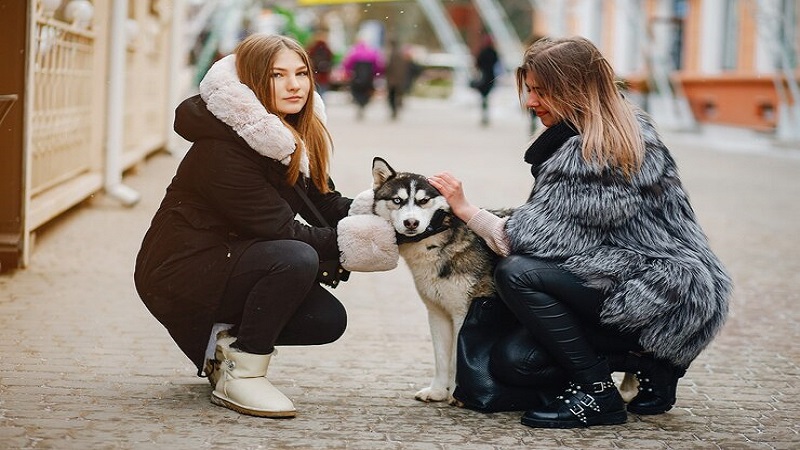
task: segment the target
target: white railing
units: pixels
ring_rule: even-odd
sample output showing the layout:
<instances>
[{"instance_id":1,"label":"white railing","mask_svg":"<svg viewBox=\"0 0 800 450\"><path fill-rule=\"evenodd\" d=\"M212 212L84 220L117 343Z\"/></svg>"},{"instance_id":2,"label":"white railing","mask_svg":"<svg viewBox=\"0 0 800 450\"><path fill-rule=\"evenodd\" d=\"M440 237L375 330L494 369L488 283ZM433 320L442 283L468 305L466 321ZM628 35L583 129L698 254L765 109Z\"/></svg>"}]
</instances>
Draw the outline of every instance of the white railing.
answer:
<instances>
[{"instance_id":1,"label":"white railing","mask_svg":"<svg viewBox=\"0 0 800 450\"><path fill-rule=\"evenodd\" d=\"M169 130L165 99L169 94L172 2L167 0L156 2L133 2L114 0L38 0L30 2L28 12L29 26L25 108L26 133L23 154L25 170L23 188L24 198L21 215L24 219L20 240L22 251L20 266L28 265L32 236L42 225L105 187L109 178L122 178L122 173L156 151L165 147ZM110 38L121 27L128 38L125 71L121 79L124 91L118 112L109 106ZM114 168L108 165L116 159L111 157L107 138L114 114L122 116L120 146ZM120 3L127 7L123 23L112 26L108 19Z\"/></svg>"}]
</instances>

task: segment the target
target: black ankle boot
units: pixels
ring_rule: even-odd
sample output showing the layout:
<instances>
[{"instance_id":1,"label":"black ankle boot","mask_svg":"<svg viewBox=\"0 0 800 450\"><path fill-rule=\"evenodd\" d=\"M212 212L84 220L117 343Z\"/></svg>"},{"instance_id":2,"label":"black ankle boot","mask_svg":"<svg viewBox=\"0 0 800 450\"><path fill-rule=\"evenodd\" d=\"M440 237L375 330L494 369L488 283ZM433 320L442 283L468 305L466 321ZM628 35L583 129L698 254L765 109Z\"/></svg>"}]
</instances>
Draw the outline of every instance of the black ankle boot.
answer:
<instances>
[{"instance_id":1,"label":"black ankle boot","mask_svg":"<svg viewBox=\"0 0 800 450\"><path fill-rule=\"evenodd\" d=\"M640 368L642 356L635 352L629 351L630 352L606 354L606 358L611 372L623 372L634 373Z\"/></svg>"},{"instance_id":2,"label":"black ankle boot","mask_svg":"<svg viewBox=\"0 0 800 450\"><path fill-rule=\"evenodd\" d=\"M598 370L594 367L584 374L576 374L576 379L583 380L600 380L588 382L572 382L563 394L543 407L526 411L521 419L521 423L527 426L541 428L569 428L584 427L594 425L608 425L625 423L627 419L625 405L609 373L607 364L600 365L604 370ZM605 373L601 375L596 372Z\"/></svg>"},{"instance_id":3,"label":"black ankle boot","mask_svg":"<svg viewBox=\"0 0 800 450\"><path fill-rule=\"evenodd\" d=\"M639 382L639 393L627 404L627 410L632 413L640 415L654 415L661 414L671 409L675 403L678 380L685 374L687 369L675 366L665 361L656 360L645 356L640 360L639 369L634 373Z\"/></svg>"}]
</instances>

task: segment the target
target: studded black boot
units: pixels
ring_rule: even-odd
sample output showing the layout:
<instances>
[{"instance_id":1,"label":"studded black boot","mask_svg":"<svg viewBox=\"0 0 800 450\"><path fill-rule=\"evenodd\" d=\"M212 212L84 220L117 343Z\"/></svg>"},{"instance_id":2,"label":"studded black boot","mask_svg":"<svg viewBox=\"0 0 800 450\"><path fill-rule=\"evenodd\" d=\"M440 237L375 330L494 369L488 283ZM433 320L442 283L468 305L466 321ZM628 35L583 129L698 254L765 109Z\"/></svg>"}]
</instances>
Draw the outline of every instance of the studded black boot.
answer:
<instances>
[{"instance_id":1,"label":"studded black boot","mask_svg":"<svg viewBox=\"0 0 800 450\"><path fill-rule=\"evenodd\" d=\"M615 353L610 353L605 355L609 365L611 372L625 372L634 373L640 369L642 355L634 352L630 351L629 352Z\"/></svg>"},{"instance_id":2,"label":"studded black boot","mask_svg":"<svg viewBox=\"0 0 800 450\"><path fill-rule=\"evenodd\" d=\"M676 397L678 380L686 373L686 369L675 366L665 361L657 360L644 356L640 360L639 369L634 373L639 383L639 393L627 404L627 410L632 413L640 415L655 415L664 413L671 409L676 401Z\"/></svg>"},{"instance_id":3,"label":"studded black boot","mask_svg":"<svg viewBox=\"0 0 800 450\"><path fill-rule=\"evenodd\" d=\"M604 362L575 376L575 380L588 380L571 382L565 392L543 407L526 411L521 419L521 423L527 426L539 428L570 428L585 427L595 425L609 425L626 423L627 417L625 405L608 371L608 365Z\"/></svg>"}]
</instances>

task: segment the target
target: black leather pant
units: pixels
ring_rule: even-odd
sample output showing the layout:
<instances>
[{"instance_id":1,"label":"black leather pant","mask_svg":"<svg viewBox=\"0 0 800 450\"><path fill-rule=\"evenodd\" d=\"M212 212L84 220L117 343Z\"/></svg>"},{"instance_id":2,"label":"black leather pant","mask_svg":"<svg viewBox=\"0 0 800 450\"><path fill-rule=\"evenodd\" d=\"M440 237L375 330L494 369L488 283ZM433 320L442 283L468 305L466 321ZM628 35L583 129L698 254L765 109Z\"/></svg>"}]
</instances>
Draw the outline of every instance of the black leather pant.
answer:
<instances>
[{"instance_id":1,"label":"black leather pant","mask_svg":"<svg viewBox=\"0 0 800 450\"><path fill-rule=\"evenodd\" d=\"M291 240L257 242L249 247L240 258L229 279L217 317L217 322L236 324L232 333L238 337L234 346L248 353L261 354L271 353L275 345L315 345L333 342L344 333L347 322L346 312L342 304L326 289L316 282L318 266L318 255L312 247L303 242Z\"/></svg>"},{"instance_id":2,"label":"black leather pant","mask_svg":"<svg viewBox=\"0 0 800 450\"><path fill-rule=\"evenodd\" d=\"M571 377L576 373L592 367L601 362L603 354L640 350L637 336L600 326L599 315L605 296L601 291L587 287L578 277L549 261L517 255L513 255L501 260L495 272L495 280L498 293L522 325L521 329L511 333L497 345L493 354L492 370L505 381L514 384L529 384L539 382L541 377Z\"/></svg>"}]
</instances>

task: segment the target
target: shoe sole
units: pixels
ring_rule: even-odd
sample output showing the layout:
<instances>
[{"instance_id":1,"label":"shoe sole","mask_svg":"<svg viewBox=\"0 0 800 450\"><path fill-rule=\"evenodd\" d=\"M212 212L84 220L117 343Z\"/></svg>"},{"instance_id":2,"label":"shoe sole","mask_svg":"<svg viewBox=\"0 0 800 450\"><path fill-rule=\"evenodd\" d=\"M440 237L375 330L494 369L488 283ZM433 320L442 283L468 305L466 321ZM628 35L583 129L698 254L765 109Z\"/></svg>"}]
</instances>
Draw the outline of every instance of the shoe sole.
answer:
<instances>
[{"instance_id":1,"label":"shoe sole","mask_svg":"<svg viewBox=\"0 0 800 450\"><path fill-rule=\"evenodd\" d=\"M578 420L570 421L552 421L529 419L523 416L521 420L522 424L530 427L539 428L579 428L597 425L613 425L624 424L627 420L627 412L621 411L592 418L585 423Z\"/></svg>"},{"instance_id":2,"label":"shoe sole","mask_svg":"<svg viewBox=\"0 0 800 450\"><path fill-rule=\"evenodd\" d=\"M211 401L213 404L227 408L246 415L269 418L292 418L296 417L296 411L267 411L250 409L226 399L218 396L212 392Z\"/></svg>"}]
</instances>

